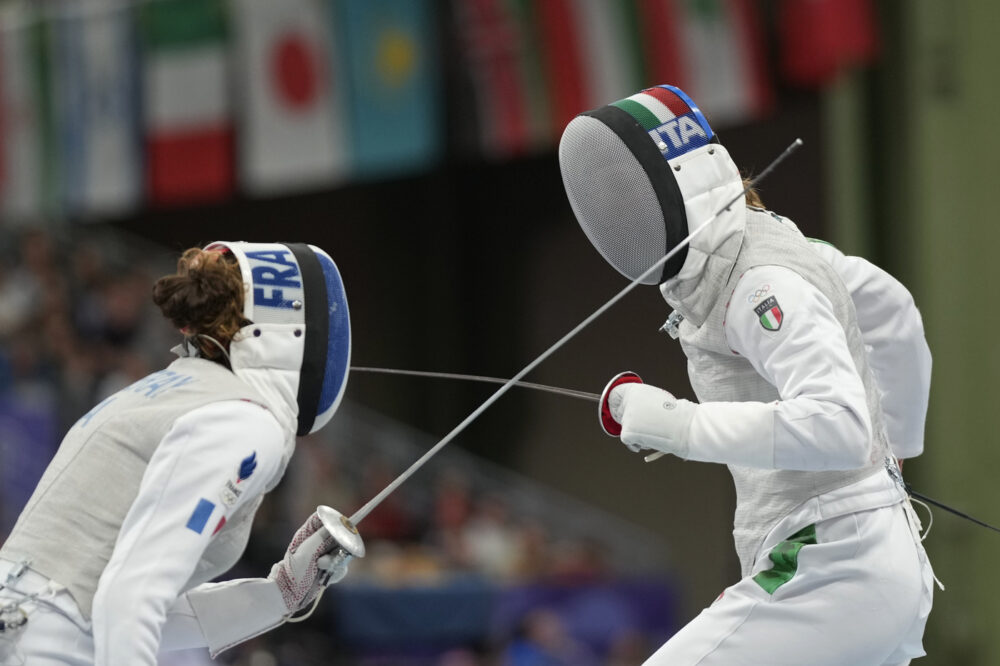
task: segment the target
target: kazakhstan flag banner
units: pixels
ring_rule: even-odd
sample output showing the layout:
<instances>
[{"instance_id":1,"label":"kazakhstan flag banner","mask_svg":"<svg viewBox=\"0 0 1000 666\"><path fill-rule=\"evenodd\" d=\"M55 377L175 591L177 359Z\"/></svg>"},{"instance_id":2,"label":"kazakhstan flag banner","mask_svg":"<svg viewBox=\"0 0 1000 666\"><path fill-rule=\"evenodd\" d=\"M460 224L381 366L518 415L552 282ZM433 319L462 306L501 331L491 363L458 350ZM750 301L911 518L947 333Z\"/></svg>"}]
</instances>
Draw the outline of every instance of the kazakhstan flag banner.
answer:
<instances>
[{"instance_id":1,"label":"kazakhstan flag banner","mask_svg":"<svg viewBox=\"0 0 1000 666\"><path fill-rule=\"evenodd\" d=\"M436 70L436 37L431 4L425 0L369 0L365 2L337 2L337 27L346 51L350 107L350 134L353 170L360 175L384 175L422 169L437 159L441 151L441 133L439 113L439 82Z\"/></svg>"}]
</instances>

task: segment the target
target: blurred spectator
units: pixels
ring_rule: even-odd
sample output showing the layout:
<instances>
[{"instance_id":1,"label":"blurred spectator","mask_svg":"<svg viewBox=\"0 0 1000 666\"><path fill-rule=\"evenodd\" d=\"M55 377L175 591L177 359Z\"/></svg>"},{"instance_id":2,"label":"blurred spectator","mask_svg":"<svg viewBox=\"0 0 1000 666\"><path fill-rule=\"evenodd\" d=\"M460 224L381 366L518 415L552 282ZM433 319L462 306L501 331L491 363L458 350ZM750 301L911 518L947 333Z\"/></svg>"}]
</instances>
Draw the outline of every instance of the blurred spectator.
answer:
<instances>
[{"instance_id":1,"label":"blurred spectator","mask_svg":"<svg viewBox=\"0 0 1000 666\"><path fill-rule=\"evenodd\" d=\"M392 493L365 518L365 529L366 539L383 539L391 541L414 540L418 535L417 518L406 501L406 494ZM365 501L374 497L388 486L402 470L394 468L389 461L377 456L372 456L362 468L362 496Z\"/></svg>"},{"instance_id":2,"label":"blurred spectator","mask_svg":"<svg viewBox=\"0 0 1000 666\"><path fill-rule=\"evenodd\" d=\"M599 663L595 656L582 644L574 640L568 633L559 615L549 609L540 609L530 613L524 617L520 632L505 650L502 659L502 666L586 666Z\"/></svg>"},{"instance_id":3,"label":"blurred spectator","mask_svg":"<svg viewBox=\"0 0 1000 666\"><path fill-rule=\"evenodd\" d=\"M658 646L652 644L643 634L636 630L631 630L620 634L611 645L605 660L606 666L634 666L643 662L653 653Z\"/></svg>"},{"instance_id":4,"label":"blurred spectator","mask_svg":"<svg viewBox=\"0 0 1000 666\"><path fill-rule=\"evenodd\" d=\"M290 516L307 515L321 505L330 506L347 515L359 508L363 500L359 495L353 470L343 468L335 446L330 442L316 436L307 436L298 440L295 454L292 458L281 486L291 489L284 492L283 512Z\"/></svg>"},{"instance_id":5,"label":"blurred spectator","mask_svg":"<svg viewBox=\"0 0 1000 666\"><path fill-rule=\"evenodd\" d=\"M547 575L550 561L552 556L549 536L544 526L536 520L530 520L518 527L518 535L517 540L519 544L515 573L516 577L521 580L532 580L539 579Z\"/></svg>"},{"instance_id":6,"label":"blurred spectator","mask_svg":"<svg viewBox=\"0 0 1000 666\"><path fill-rule=\"evenodd\" d=\"M475 511L466 524L462 532L462 537L471 568L498 580L513 580L518 569L519 533L511 523L507 504L499 496L491 495L480 499Z\"/></svg>"},{"instance_id":7,"label":"blurred spectator","mask_svg":"<svg viewBox=\"0 0 1000 666\"><path fill-rule=\"evenodd\" d=\"M604 579L610 575L610 569L606 557L606 545L595 539L570 539L562 538L551 547L552 554L550 559L551 567L549 573L551 577L565 583L572 583L583 584L596 582Z\"/></svg>"},{"instance_id":8,"label":"blurred spectator","mask_svg":"<svg viewBox=\"0 0 1000 666\"><path fill-rule=\"evenodd\" d=\"M0 272L0 348L11 378L8 382L22 387L39 381L60 398L60 424L65 430L82 412L86 405L93 404L112 391L139 378L169 359L169 348L176 340L176 332L153 310L149 294L152 282L151 268L158 273L172 265L172 260L164 253L117 238L105 245L116 250L116 270L111 270L106 251L100 250L99 235L84 228L71 237L59 239L41 228L5 233L16 238L17 254Z\"/></svg>"},{"instance_id":9,"label":"blurred spectator","mask_svg":"<svg viewBox=\"0 0 1000 666\"><path fill-rule=\"evenodd\" d=\"M434 514L433 519L435 528L444 531L459 530L471 516L472 504L470 485L470 480L457 469L451 468L444 471L434 482Z\"/></svg>"},{"instance_id":10,"label":"blurred spectator","mask_svg":"<svg viewBox=\"0 0 1000 666\"><path fill-rule=\"evenodd\" d=\"M22 270L5 270L0 266L0 339L7 339L23 328L35 312L39 309L40 299L40 287L30 274Z\"/></svg>"},{"instance_id":11,"label":"blurred spectator","mask_svg":"<svg viewBox=\"0 0 1000 666\"><path fill-rule=\"evenodd\" d=\"M0 466L4 479L2 516L17 515L28 497L17 489L35 484L65 431L91 406L100 401L102 385L129 383L148 373L154 358L159 366L169 355L169 339L177 336L160 316L149 314L151 281L141 266L166 268L172 263L166 254L139 245L120 243L119 263L130 269L113 278L108 272L96 231L82 227L72 236L60 237L42 228L11 230L0 227L0 246L13 249L0 264L0 398L4 441L0 449ZM107 322L112 321L114 333L108 335Z\"/></svg>"}]
</instances>

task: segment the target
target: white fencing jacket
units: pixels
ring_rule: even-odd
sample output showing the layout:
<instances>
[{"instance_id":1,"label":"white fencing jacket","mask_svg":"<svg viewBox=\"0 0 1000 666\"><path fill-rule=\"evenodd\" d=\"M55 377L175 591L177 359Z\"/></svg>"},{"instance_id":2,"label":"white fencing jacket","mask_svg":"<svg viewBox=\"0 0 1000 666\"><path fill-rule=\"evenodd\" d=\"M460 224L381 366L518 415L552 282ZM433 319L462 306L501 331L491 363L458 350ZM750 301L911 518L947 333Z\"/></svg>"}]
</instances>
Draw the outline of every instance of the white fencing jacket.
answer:
<instances>
[{"instance_id":1,"label":"white fencing jacket","mask_svg":"<svg viewBox=\"0 0 1000 666\"><path fill-rule=\"evenodd\" d=\"M222 401L203 406L178 419L151 459L135 500L124 521L111 559L102 575L92 611L96 664L155 664L157 650L207 645L183 601L175 610L179 597L189 589L198 569L214 564L203 559L208 548L220 537L222 524L244 507L258 507L266 490L282 477L285 437L275 419L261 406L245 401ZM189 624L181 639L177 628L167 628L168 640L161 643L161 633L168 622ZM246 543L236 544L235 555L240 556ZM232 608L232 615L239 615L244 609ZM244 513L252 521L254 510Z\"/></svg>"},{"instance_id":2,"label":"white fencing jacket","mask_svg":"<svg viewBox=\"0 0 1000 666\"><path fill-rule=\"evenodd\" d=\"M625 409L633 430L661 433L685 459L727 464L733 474L737 496L734 536L745 576L759 558L759 546L776 525L807 502L818 508L799 527L826 518L903 501L903 493L886 471L893 450L909 455L920 451L928 385L929 358L919 318L905 289L874 266L808 241L789 220L762 210L727 204L743 189L739 173L725 149L716 146L695 150L673 161L691 232L710 226L692 237L684 264L677 275L659 286L664 298L683 318L676 331L688 360L689 378L700 403L679 405L673 418L649 397L649 408ZM919 350L916 360L900 356L891 337L902 334L905 350ZM636 423L636 415L645 413L648 427Z\"/></svg>"},{"instance_id":3,"label":"white fencing jacket","mask_svg":"<svg viewBox=\"0 0 1000 666\"><path fill-rule=\"evenodd\" d=\"M909 291L888 273L860 257L847 256L828 243L813 241L812 248L835 269L849 291L857 313L857 318L868 353L869 365L875 376L882 398L882 406L887 434L894 454L901 459L916 457L923 452L926 413L928 408L932 363L931 353L926 340L921 316Z\"/></svg>"},{"instance_id":4,"label":"white fencing jacket","mask_svg":"<svg viewBox=\"0 0 1000 666\"><path fill-rule=\"evenodd\" d=\"M9 561L29 560L34 570L70 591L84 622L66 630L92 633L96 665L155 665L157 650L197 646L221 647L280 623L287 610L276 585L256 585L253 608L242 605L226 584L206 583L235 565L246 545L253 517L265 493L279 483L294 447L294 433L283 426L254 390L224 367L201 358L180 358L167 369L137 382L94 408L71 428L0 554ZM213 636L219 618L198 616L196 599L213 608L224 607L225 626L240 627L242 636ZM67 635L66 645L77 642Z\"/></svg>"}]
</instances>

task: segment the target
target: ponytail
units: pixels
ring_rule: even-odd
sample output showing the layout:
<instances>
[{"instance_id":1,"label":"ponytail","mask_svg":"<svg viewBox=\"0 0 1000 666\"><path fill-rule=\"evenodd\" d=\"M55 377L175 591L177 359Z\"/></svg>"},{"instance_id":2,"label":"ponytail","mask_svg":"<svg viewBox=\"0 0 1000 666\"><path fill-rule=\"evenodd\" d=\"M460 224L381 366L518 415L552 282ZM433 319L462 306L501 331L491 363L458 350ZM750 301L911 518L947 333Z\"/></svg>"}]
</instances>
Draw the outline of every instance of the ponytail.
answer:
<instances>
[{"instance_id":1,"label":"ponytail","mask_svg":"<svg viewBox=\"0 0 1000 666\"><path fill-rule=\"evenodd\" d=\"M239 329L247 323L243 316L244 286L239 267L231 254L192 248L184 252L178 261L176 274L160 277L153 286L152 298L165 317L196 345L203 357L219 361L224 355L224 351L211 342L198 336L209 336L227 348Z\"/></svg>"}]
</instances>

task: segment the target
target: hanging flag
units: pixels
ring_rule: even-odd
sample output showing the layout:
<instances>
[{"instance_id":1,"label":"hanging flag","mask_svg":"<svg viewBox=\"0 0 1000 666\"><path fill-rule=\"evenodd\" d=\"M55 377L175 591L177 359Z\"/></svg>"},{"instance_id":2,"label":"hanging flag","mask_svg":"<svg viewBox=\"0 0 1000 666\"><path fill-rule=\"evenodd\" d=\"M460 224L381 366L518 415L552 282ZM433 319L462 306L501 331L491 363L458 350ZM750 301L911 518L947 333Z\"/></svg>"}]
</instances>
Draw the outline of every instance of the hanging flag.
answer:
<instances>
[{"instance_id":1,"label":"hanging flag","mask_svg":"<svg viewBox=\"0 0 1000 666\"><path fill-rule=\"evenodd\" d=\"M878 43L874 9L870 0L784 0L779 6L778 20L781 48L781 68L787 80L792 83L810 87L817 87L831 83L845 65L867 64L873 61L878 51Z\"/></svg>"},{"instance_id":2,"label":"hanging flag","mask_svg":"<svg viewBox=\"0 0 1000 666\"><path fill-rule=\"evenodd\" d=\"M849 65L867 65L873 63L877 58L880 49L876 11L871 0L845 0L840 18L840 24L842 29L844 64Z\"/></svg>"},{"instance_id":3,"label":"hanging flag","mask_svg":"<svg viewBox=\"0 0 1000 666\"><path fill-rule=\"evenodd\" d=\"M772 93L766 73L759 9L752 0L638 0L642 17L642 33L650 76L656 84L668 83L678 86L695 100L715 127L747 121L760 116L770 106Z\"/></svg>"},{"instance_id":4,"label":"hanging flag","mask_svg":"<svg viewBox=\"0 0 1000 666\"><path fill-rule=\"evenodd\" d=\"M584 67L587 73L587 88L586 109L593 109L628 95L645 86L643 62L640 43L636 34L638 19L635 4L632 0L576 0L574 16L576 29L581 37Z\"/></svg>"},{"instance_id":5,"label":"hanging flag","mask_svg":"<svg viewBox=\"0 0 1000 666\"><path fill-rule=\"evenodd\" d=\"M434 48L436 43L432 9L428 0L370 0L356 3L348 0L337 3L341 42L346 47L350 106L350 140L353 168L362 174L382 174L425 166L438 156L442 139L439 100L441 93L437 75L438 63Z\"/></svg>"},{"instance_id":6,"label":"hanging flag","mask_svg":"<svg viewBox=\"0 0 1000 666\"><path fill-rule=\"evenodd\" d=\"M233 7L240 68L242 126L240 140L241 177L247 188L256 193L268 193L327 184L340 179L346 173L348 156L344 126L343 95L335 71L331 71L333 44L331 32L331 8L320 0L238 0Z\"/></svg>"},{"instance_id":7,"label":"hanging flag","mask_svg":"<svg viewBox=\"0 0 1000 666\"><path fill-rule=\"evenodd\" d=\"M640 44L635 33L637 17L634 2L621 0L547 0L536 5L551 97L552 122L559 132L578 114L632 94L644 85Z\"/></svg>"},{"instance_id":8,"label":"hanging flag","mask_svg":"<svg viewBox=\"0 0 1000 666\"><path fill-rule=\"evenodd\" d=\"M459 95L454 131L472 137L477 149L491 157L507 157L526 153L550 145L553 140L553 131L548 112L548 97L542 73L537 35L534 31L534 3L530 0L454 0L453 4L463 79L468 82L472 108L462 108L465 96Z\"/></svg>"},{"instance_id":9,"label":"hanging flag","mask_svg":"<svg viewBox=\"0 0 1000 666\"><path fill-rule=\"evenodd\" d=\"M684 72L686 61L682 48L681 8L679 4L685 0L638 0L639 24L638 36L641 40L646 64L645 71L648 79L643 86L670 84L685 89L686 77Z\"/></svg>"},{"instance_id":10,"label":"hanging flag","mask_svg":"<svg viewBox=\"0 0 1000 666\"><path fill-rule=\"evenodd\" d=\"M770 105L771 93L767 80L757 3L752 0L685 0L685 11L682 35L687 58L686 76L688 88L683 88L702 108L710 110L710 118L721 125L745 122L758 117Z\"/></svg>"},{"instance_id":11,"label":"hanging flag","mask_svg":"<svg viewBox=\"0 0 1000 666\"><path fill-rule=\"evenodd\" d=\"M29 34L29 50L33 63L32 72L36 81L35 88L37 92L36 122L39 128L39 144L41 148L41 196L40 200L42 213L49 215L59 215L63 214L62 187L62 154L58 141L55 122L54 93L54 64L51 57L54 51L52 44L55 32L53 22L40 19L37 14L32 17L27 30Z\"/></svg>"},{"instance_id":12,"label":"hanging flag","mask_svg":"<svg viewBox=\"0 0 1000 666\"><path fill-rule=\"evenodd\" d=\"M4 217L23 218L39 215L42 206L43 162L38 82L35 72L36 60L32 49L34 33L28 30L29 18L22 5L12 4L0 8L0 209Z\"/></svg>"},{"instance_id":13,"label":"hanging flag","mask_svg":"<svg viewBox=\"0 0 1000 666\"><path fill-rule=\"evenodd\" d=\"M58 3L56 16L52 21L52 96L57 149L60 153L59 173L61 209L72 215L95 215L118 214L137 206L141 191L141 163L138 124L138 72L135 66L135 40L128 6L116 0L93 0L82 9L74 2Z\"/></svg>"},{"instance_id":14,"label":"hanging flag","mask_svg":"<svg viewBox=\"0 0 1000 666\"><path fill-rule=\"evenodd\" d=\"M224 199L232 192L234 180L234 134L229 87L230 72L226 48L227 23L222 0L160 0L140 6L142 59L144 72L142 89L145 127L147 193L153 204L165 204Z\"/></svg>"}]
</instances>

